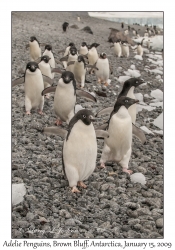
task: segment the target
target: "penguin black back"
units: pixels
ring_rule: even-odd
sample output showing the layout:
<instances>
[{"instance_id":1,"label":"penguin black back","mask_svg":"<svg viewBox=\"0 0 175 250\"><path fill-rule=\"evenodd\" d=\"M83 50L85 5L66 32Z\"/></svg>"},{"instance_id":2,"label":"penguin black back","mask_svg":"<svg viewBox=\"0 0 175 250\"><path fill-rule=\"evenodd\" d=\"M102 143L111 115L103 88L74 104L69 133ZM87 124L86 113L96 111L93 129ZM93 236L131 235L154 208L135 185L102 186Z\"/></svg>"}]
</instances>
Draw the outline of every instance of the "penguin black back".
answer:
<instances>
[{"instance_id":1,"label":"penguin black back","mask_svg":"<svg viewBox=\"0 0 175 250\"><path fill-rule=\"evenodd\" d=\"M124 83L122 91L119 93L118 98L122 97L120 96L125 96L127 95L129 90L130 90L130 88L134 86L135 87L136 87L143 83L144 82L143 79L135 78L131 78L126 81Z\"/></svg>"},{"instance_id":2,"label":"penguin black back","mask_svg":"<svg viewBox=\"0 0 175 250\"><path fill-rule=\"evenodd\" d=\"M52 51L52 46L50 45L46 45L45 47L45 51L47 48L48 51Z\"/></svg>"},{"instance_id":3,"label":"penguin black back","mask_svg":"<svg viewBox=\"0 0 175 250\"><path fill-rule=\"evenodd\" d=\"M62 24L63 32L66 32L69 25L69 23L67 22L65 22Z\"/></svg>"}]
</instances>

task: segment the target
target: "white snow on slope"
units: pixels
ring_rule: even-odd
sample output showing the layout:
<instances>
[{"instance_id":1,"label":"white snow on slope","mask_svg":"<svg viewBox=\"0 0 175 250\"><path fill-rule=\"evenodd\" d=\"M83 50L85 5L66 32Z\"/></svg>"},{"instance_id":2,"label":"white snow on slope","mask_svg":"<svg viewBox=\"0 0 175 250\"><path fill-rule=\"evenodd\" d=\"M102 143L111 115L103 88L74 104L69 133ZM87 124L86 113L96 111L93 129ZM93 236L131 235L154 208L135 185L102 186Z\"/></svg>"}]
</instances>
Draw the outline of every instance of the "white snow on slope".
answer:
<instances>
[{"instance_id":1,"label":"white snow on slope","mask_svg":"<svg viewBox=\"0 0 175 250\"><path fill-rule=\"evenodd\" d=\"M163 130L163 112L154 120L153 124L162 130Z\"/></svg>"},{"instance_id":2,"label":"white snow on slope","mask_svg":"<svg viewBox=\"0 0 175 250\"><path fill-rule=\"evenodd\" d=\"M163 92L159 89L158 89L151 91L151 94L150 95L156 99L160 101L163 101Z\"/></svg>"},{"instance_id":3,"label":"white snow on slope","mask_svg":"<svg viewBox=\"0 0 175 250\"><path fill-rule=\"evenodd\" d=\"M24 183L20 183L18 184L12 184L12 205L16 205L21 202L22 202L24 198L23 197L26 193L26 189Z\"/></svg>"},{"instance_id":4,"label":"white snow on slope","mask_svg":"<svg viewBox=\"0 0 175 250\"><path fill-rule=\"evenodd\" d=\"M144 175L141 173L135 173L131 175L130 176L131 182L137 183L137 182L142 184L143 185L147 184L146 183L146 180Z\"/></svg>"},{"instance_id":5,"label":"white snow on slope","mask_svg":"<svg viewBox=\"0 0 175 250\"><path fill-rule=\"evenodd\" d=\"M147 133L148 134L155 134L145 126L141 126L140 129L141 129Z\"/></svg>"}]
</instances>

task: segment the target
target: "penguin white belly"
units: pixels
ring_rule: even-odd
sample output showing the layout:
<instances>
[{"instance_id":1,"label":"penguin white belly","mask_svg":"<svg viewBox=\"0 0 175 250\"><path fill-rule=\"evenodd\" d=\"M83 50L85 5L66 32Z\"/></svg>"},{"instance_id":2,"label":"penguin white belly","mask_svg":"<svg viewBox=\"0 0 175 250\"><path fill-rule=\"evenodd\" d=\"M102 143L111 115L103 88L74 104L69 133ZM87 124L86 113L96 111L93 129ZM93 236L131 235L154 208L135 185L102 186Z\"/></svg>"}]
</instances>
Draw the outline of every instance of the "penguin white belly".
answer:
<instances>
[{"instance_id":1,"label":"penguin white belly","mask_svg":"<svg viewBox=\"0 0 175 250\"><path fill-rule=\"evenodd\" d=\"M67 141L65 140L63 148L63 157L65 168L66 175L68 179L70 187L76 186L78 181L82 181L86 179L92 174L94 170L96 165L97 149L97 145L95 131L92 123L89 125L85 125L80 119L73 127L71 131Z\"/></svg>"},{"instance_id":2,"label":"penguin white belly","mask_svg":"<svg viewBox=\"0 0 175 250\"><path fill-rule=\"evenodd\" d=\"M68 60L68 62L72 61L76 61L78 57L77 53L76 55L71 55L70 53ZM74 73L74 64L67 66L66 71L70 71L70 72Z\"/></svg>"},{"instance_id":3,"label":"penguin white belly","mask_svg":"<svg viewBox=\"0 0 175 250\"><path fill-rule=\"evenodd\" d=\"M49 61L50 66L53 68L55 68L55 60L52 52L47 50L45 50L43 54L44 55L50 56L48 57L51 58ZM55 73L52 73L52 77L51 77L53 80Z\"/></svg>"},{"instance_id":4,"label":"penguin white belly","mask_svg":"<svg viewBox=\"0 0 175 250\"><path fill-rule=\"evenodd\" d=\"M129 114L130 114L132 121L133 124L135 124L136 118L136 104L131 105L128 109ZM127 94L127 97L129 97L133 99L136 99L134 93L133 92L135 87L131 87Z\"/></svg>"},{"instance_id":5,"label":"penguin white belly","mask_svg":"<svg viewBox=\"0 0 175 250\"><path fill-rule=\"evenodd\" d=\"M129 115L127 110L123 110L126 108L122 107L120 107L122 113L123 111L122 115L124 114L125 116L121 118L119 113L120 111L116 114L113 115L110 121L109 128L108 127L109 138L105 138L105 141L103 150L102 155L102 160L104 156L105 157L105 161L113 161L120 162L127 153L131 148L132 138L132 123L130 115Z\"/></svg>"},{"instance_id":6,"label":"penguin white belly","mask_svg":"<svg viewBox=\"0 0 175 250\"><path fill-rule=\"evenodd\" d=\"M33 42L29 42L30 48L29 46L30 52L31 61L34 61L40 57L41 57L41 48L39 46L38 42L34 41Z\"/></svg>"},{"instance_id":7,"label":"penguin white belly","mask_svg":"<svg viewBox=\"0 0 175 250\"><path fill-rule=\"evenodd\" d=\"M69 45L66 49L63 57L67 56L69 53L70 47ZM67 65L67 61L63 61L64 68L66 69Z\"/></svg>"},{"instance_id":8,"label":"penguin white belly","mask_svg":"<svg viewBox=\"0 0 175 250\"><path fill-rule=\"evenodd\" d=\"M121 45L119 43L115 43L114 46L114 52L116 55L116 56L120 57L122 52Z\"/></svg>"},{"instance_id":9,"label":"penguin white belly","mask_svg":"<svg viewBox=\"0 0 175 250\"><path fill-rule=\"evenodd\" d=\"M125 57L129 57L129 47L127 46L122 46L122 55Z\"/></svg>"},{"instance_id":10,"label":"penguin white belly","mask_svg":"<svg viewBox=\"0 0 175 250\"><path fill-rule=\"evenodd\" d=\"M82 55L86 55L88 53L88 49L85 45L84 48L82 45L80 48L79 54Z\"/></svg>"},{"instance_id":11,"label":"penguin white belly","mask_svg":"<svg viewBox=\"0 0 175 250\"><path fill-rule=\"evenodd\" d=\"M143 48L139 45L137 48L137 54L141 56L143 55Z\"/></svg>"},{"instance_id":12,"label":"penguin white belly","mask_svg":"<svg viewBox=\"0 0 175 250\"><path fill-rule=\"evenodd\" d=\"M103 82L107 82L107 81L109 78L109 62L107 58L105 59L103 59L99 58L97 62L96 67L99 69L95 71L95 73L97 77L97 79L100 79L102 83Z\"/></svg>"},{"instance_id":13,"label":"penguin white belly","mask_svg":"<svg viewBox=\"0 0 175 250\"><path fill-rule=\"evenodd\" d=\"M86 68L84 68L84 63L76 61L74 65L74 75L76 82L80 84L81 82L81 86L84 87L85 80Z\"/></svg>"},{"instance_id":14,"label":"penguin white belly","mask_svg":"<svg viewBox=\"0 0 175 250\"><path fill-rule=\"evenodd\" d=\"M51 78L52 80L52 76L51 69L49 63L45 63L44 61L41 61L38 65L40 69L42 74ZM44 88L51 86L50 85L49 83L45 82L44 83Z\"/></svg>"},{"instance_id":15,"label":"penguin white belly","mask_svg":"<svg viewBox=\"0 0 175 250\"><path fill-rule=\"evenodd\" d=\"M74 88L72 83L67 84L63 83L62 78L61 78L58 83L55 94L54 99L54 109L57 116L63 121L69 121L74 115L74 109L76 101L76 95L74 95Z\"/></svg>"},{"instance_id":16,"label":"penguin white belly","mask_svg":"<svg viewBox=\"0 0 175 250\"><path fill-rule=\"evenodd\" d=\"M88 60L90 65L93 65L97 62L98 58L98 54L96 48L93 48L89 50L88 55Z\"/></svg>"},{"instance_id":17,"label":"penguin white belly","mask_svg":"<svg viewBox=\"0 0 175 250\"><path fill-rule=\"evenodd\" d=\"M40 105L44 102L44 98L41 94L44 88L43 78L40 70L39 69L35 69L37 70L33 73L33 72L26 71L25 80L25 86L24 84L25 92L25 98L29 99L31 103L31 108L35 108L40 107Z\"/></svg>"}]
</instances>

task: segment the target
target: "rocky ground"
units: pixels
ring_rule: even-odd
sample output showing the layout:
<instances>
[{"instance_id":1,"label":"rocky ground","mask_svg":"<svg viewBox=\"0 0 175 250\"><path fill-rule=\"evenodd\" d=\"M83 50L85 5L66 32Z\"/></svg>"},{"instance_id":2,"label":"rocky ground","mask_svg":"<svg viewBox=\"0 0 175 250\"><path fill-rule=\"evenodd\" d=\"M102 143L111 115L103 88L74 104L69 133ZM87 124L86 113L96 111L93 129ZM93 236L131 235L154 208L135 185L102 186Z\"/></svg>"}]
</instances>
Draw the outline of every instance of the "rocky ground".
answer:
<instances>
[{"instance_id":1,"label":"rocky ground","mask_svg":"<svg viewBox=\"0 0 175 250\"><path fill-rule=\"evenodd\" d=\"M144 174L147 180L147 184L132 183L128 174L122 172L121 167L116 164L108 164L105 170L98 168L104 140L98 140L98 149L97 166L94 172L85 183L88 185L87 189L81 189L81 194L72 194L62 171L62 150L63 140L57 136L45 136L42 132L42 128L46 126L53 126L56 118L53 109L53 94L49 100L45 98L44 111L44 116L39 115L34 109L29 117L25 115L24 100L24 85L18 85L12 89L12 183L24 183L27 191L23 202L12 207L12 238L163 238L163 139L161 134L146 134L147 144L143 146L137 139L133 138L132 154L129 165L133 173L140 172ZM77 99L77 103L81 104L84 108L89 108L95 113L104 107L112 106L115 102L116 98L122 87L115 77L124 76L123 69L119 71L118 66L127 69L134 64L147 84L136 89L135 93L149 94L153 90L158 89L163 90L163 82L157 79L155 75L144 71L145 65L150 66L145 53L142 62L133 58L135 54L131 53L129 58L115 58L107 40L110 32L109 27L120 29L120 24L89 17L85 12L80 13L74 12L12 12L12 79L19 77L18 70L25 67L29 59L29 51L24 48L31 36L35 35L40 42L51 44L58 60L63 55L56 52L66 47L72 40L79 49L82 40L88 43L99 42L98 52L105 52L110 55L109 59L113 67L113 75L111 75L111 85L106 88L99 86L96 81L96 77L88 75L87 79L93 82L86 85L86 89L92 91L96 88L107 93L107 98L97 97L98 103L88 102L84 99ZM137 114L137 125L146 127L155 130L159 129L151 123L162 111L162 107L156 107L156 110L148 111L144 109ZM70 28L66 34L62 32L61 24L65 21L78 25L79 29ZM86 26L92 27L93 35L81 30ZM96 122L95 126L103 123L103 117ZM144 97L144 102L149 104L151 99ZM81 22L77 22L77 14L81 16ZM56 84L60 75L55 78Z\"/></svg>"}]
</instances>

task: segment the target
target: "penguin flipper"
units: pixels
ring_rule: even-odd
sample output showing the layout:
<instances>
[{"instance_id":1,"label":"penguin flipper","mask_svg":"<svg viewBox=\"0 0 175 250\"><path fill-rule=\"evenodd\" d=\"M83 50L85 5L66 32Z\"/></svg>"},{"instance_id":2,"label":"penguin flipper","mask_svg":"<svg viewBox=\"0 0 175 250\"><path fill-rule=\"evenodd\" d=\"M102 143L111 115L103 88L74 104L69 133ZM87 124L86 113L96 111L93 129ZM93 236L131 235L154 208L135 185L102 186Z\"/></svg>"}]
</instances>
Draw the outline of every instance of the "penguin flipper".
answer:
<instances>
[{"instance_id":1,"label":"penguin flipper","mask_svg":"<svg viewBox=\"0 0 175 250\"><path fill-rule=\"evenodd\" d=\"M12 87L16 86L16 85L24 83L24 76L19 78L18 78L13 81L12 82Z\"/></svg>"},{"instance_id":2,"label":"penguin flipper","mask_svg":"<svg viewBox=\"0 0 175 250\"><path fill-rule=\"evenodd\" d=\"M67 64L67 66L72 65L76 62L74 61L69 61Z\"/></svg>"},{"instance_id":3,"label":"penguin flipper","mask_svg":"<svg viewBox=\"0 0 175 250\"><path fill-rule=\"evenodd\" d=\"M101 116L99 115L109 114L113 111L114 107L107 107L109 108L105 108L99 111L96 115L96 117Z\"/></svg>"},{"instance_id":4,"label":"penguin flipper","mask_svg":"<svg viewBox=\"0 0 175 250\"><path fill-rule=\"evenodd\" d=\"M52 87L48 87L43 90L41 94L43 96L47 94L48 93L55 92L57 86L50 86Z\"/></svg>"},{"instance_id":5,"label":"penguin flipper","mask_svg":"<svg viewBox=\"0 0 175 250\"><path fill-rule=\"evenodd\" d=\"M63 57L59 60L62 62L63 61L68 61L68 55Z\"/></svg>"},{"instance_id":6,"label":"penguin flipper","mask_svg":"<svg viewBox=\"0 0 175 250\"><path fill-rule=\"evenodd\" d=\"M59 68L52 68L51 70L52 74L53 72L62 74L64 72Z\"/></svg>"},{"instance_id":7,"label":"penguin flipper","mask_svg":"<svg viewBox=\"0 0 175 250\"><path fill-rule=\"evenodd\" d=\"M56 127L45 127L43 131L44 134L51 135L57 135L63 138L64 140L66 137L68 132L66 130Z\"/></svg>"},{"instance_id":8,"label":"penguin flipper","mask_svg":"<svg viewBox=\"0 0 175 250\"><path fill-rule=\"evenodd\" d=\"M54 81L54 79L51 79L51 78L44 75L42 75L43 77L43 81L48 83L52 85Z\"/></svg>"},{"instance_id":9,"label":"penguin flipper","mask_svg":"<svg viewBox=\"0 0 175 250\"><path fill-rule=\"evenodd\" d=\"M101 130L95 130L96 136L98 139L102 139L107 138L109 137L109 133L107 131Z\"/></svg>"},{"instance_id":10,"label":"penguin flipper","mask_svg":"<svg viewBox=\"0 0 175 250\"><path fill-rule=\"evenodd\" d=\"M76 94L81 97L83 97L91 101L96 102L97 102L96 98L88 92L87 92L83 90L76 89Z\"/></svg>"},{"instance_id":11,"label":"penguin flipper","mask_svg":"<svg viewBox=\"0 0 175 250\"><path fill-rule=\"evenodd\" d=\"M35 61L36 63L40 63L41 61L41 57L37 58Z\"/></svg>"},{"instance_id":12,"label":"penguin flipper","mask_svg":"<svg viewBox=\"0 0 175 250\"><path fill-rule=\"evenodd\" d=\"M144 132L138 127L132 123L132 131L133 135L135 135L141 142L143 145L146 141L146 138Z\"/></svg>"}]
</instances>

